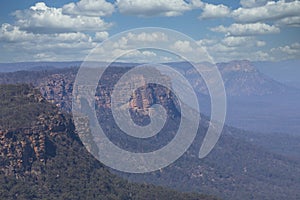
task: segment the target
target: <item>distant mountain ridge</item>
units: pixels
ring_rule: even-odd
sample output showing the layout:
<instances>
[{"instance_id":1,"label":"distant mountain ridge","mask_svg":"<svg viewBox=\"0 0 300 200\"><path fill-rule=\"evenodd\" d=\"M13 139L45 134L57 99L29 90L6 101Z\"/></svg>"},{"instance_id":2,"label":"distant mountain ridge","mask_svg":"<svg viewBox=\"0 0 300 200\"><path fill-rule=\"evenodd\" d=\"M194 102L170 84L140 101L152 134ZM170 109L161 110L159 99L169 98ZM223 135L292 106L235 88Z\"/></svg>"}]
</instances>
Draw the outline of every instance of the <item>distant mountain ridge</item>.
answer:
<instances>
[{"instance_id":1,"label":"distant mountain ridge","mask_svg":"<svg viewBox=\"0 0 300 200\"><path fill-rule=\"evenodd\" d=\"M293 87L300 89L300 82L299 78L300 74L300 60L298 59L296 60L287 60L276 62L260 61L262 62L253 62L253 65L263 73L268 74L268 76L272 78L273 79L286 84Z\"/></svg>"},{"instance_id":2,"label":"distant mountain ridge","mask_svg":"<svg viewBox=\"0 0 300 200\"><path fill-rule=\"evenodd\" d=\"M227 94L229 96L247 96L256 95L258 96L274 94L278 94L290 91L294 89L284 85L259 72L252 62L245 60L233 61L225 63L218 63L216 64L222 76ZM0 71L11 72L5 81L3 78L4 74L0 75L0 83L19 82L22 80L17 80L18 76L12 81L14 75L22 72L13 72L14 67L10 70L8 70L10 66L19 65L26 71L43 71L47 70L49 74L61 74L70 67L77 68L81 65L81 62L49 62L43 63L20 63L0 64ZM208 94L206 85L201 77L191 65L183 62L184 63L166 63L180 72L190 81L197 92L205 94ZM139 64L136 63L113 63L112 67L133 67ZM36 80L30 79L22 81L24 82L31 82L41 79L38 74L27 74L23 71L22 76L37 76L33 78L38 79ZM104 63L92 63L100 66L104 66ZM77 73L76 69L71 73ZM201 66L202 64L195 64Z\"/></svg>"},{"instance_id":3,"label":"distant mountain ridge","mask_svg":"<svg viewBox=\"0 0 300 200\"><path fill-rule=\"evenodd\" d=\"M225 63L217 63L216 65L219 70L222 77L227 95L232 97L239 96L261 96L273 94L281 94L293 90L293 89L268 77L255 68L253 64L249 61L245 60L238 61L233 61ZM208 92L205 82L195 69L186 67L182 72L192 84L195 89L198 93L206 94L207 96ZM175 68L180 70L180 65ZM207 80L213 83L213 77L212 80ZM198 64L200 68L202 64Z\"/></svg>"},{"instance_id":4,"label":"distant mountain ridge","mask_svg":"<svg viewBox=\"0 0 300 200\"><path fill-rule=\"evenodd\" d=\"M278 94L283 93L291 89L283 84L278 82L263 74L249 61L232 61L228 63L222 63L216 64L221 72L222 76L224 80L227 94L231 96L240 96L247 95L245 96L256 95L260 95L258 96L267 95L274 94L274 93Z\"/></svg>"},{"instance_id":5,"label":"distant mountain ridge","mask_svg":"<svg viewBox=\"0 0 300 200\"><path fill-rule=\"evenodd\" d=\"M27 62L9 63L0 63L0 72L6 72L25 71L29 71L33 69L36 70L40 69L44 69L63 68L74 66L78 66L77 67L81 65L82 61L75 61L71 62Z\"/></svg>"},{"instance_id":6,"label":"distant mountain ridge","mask_svg":"<svg viewBox=\"0 0 300 200\"><path fill-rule=\"evenodd\" d=\"M234 61L230 62L217 64L219 68L224 80L228 103L227 122L231 125L252 131L275 132L284 132L296 134L299 129L300 119L300 115L297 111L300 107L298 100L300 94L300 90L295 88L290 87L273 80L261 73L254 67L252 62L246 61ZM32 71L21 71L4 73L0 73L0 82L5 84L26 83L32 84L40 89L43 95L47 100L70 112L73 84L79 67L60 68L48 70ZM198 96L200 107L203 113L210 116L210 98L208 94L207 88L201 76L193 70L191 65L185 61L180 63L168 63L174 68L186 77L190 82ZM111 68L118 68L124 70L129 70L138 63L114 63ZM208 63L201 63L206 65Z\"/></svg>"}]
</instances>

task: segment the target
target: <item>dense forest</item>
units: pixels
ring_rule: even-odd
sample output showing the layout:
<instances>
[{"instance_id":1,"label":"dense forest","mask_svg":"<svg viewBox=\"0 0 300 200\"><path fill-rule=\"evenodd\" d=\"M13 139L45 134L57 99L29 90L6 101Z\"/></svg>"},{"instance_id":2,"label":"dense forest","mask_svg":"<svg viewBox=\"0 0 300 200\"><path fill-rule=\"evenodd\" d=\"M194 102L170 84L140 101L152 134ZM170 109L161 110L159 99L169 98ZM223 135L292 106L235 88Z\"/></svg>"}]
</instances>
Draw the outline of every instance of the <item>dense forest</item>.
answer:
<instances>
[{"instance_id":1,"label":"dense forest","mask_svg":"<svg viewBox=\"0 0 300 200\"><path fill-rule=\"evenodd\" d=\"M217 199L214 197L193 193L181 193L173 190L147 184L143 183L141 184L131 183L110 173L109 170L89 154L80 141L73 125L71 116L65 113L60 112L55 106L45 101L39 92L28 85L0 85L0 150L0 199L109 199L205 199Z\"/></svg>"}]
</instances>

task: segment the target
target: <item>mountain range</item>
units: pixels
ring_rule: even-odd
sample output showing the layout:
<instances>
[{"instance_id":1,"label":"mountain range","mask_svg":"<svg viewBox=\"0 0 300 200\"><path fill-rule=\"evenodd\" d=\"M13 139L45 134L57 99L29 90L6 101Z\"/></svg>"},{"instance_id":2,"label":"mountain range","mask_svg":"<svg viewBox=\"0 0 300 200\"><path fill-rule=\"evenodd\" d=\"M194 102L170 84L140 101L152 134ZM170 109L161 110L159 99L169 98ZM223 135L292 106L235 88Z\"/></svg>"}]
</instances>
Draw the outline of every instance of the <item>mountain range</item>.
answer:
<instances>
[{"instance_id":1,"label":"mountain range","mask_svg":"<svg viewBox=\"0 0 300 200\"><path fill-rule=\"evenodd\" d=\"M293 177L300 177L299 164L299 160L292 159L269 152L265 149L247 141L242 136L250 133L226 126L224 127L221 138L213 151L207 157L202 160L198 158L198 154L199 148L210 122L207 117L203 116L199 126L198 132L193 144L185 154L179 159L168 167L152 173L142 174L129 174L112 171L118 174L133 181L147 182L159 185L171 187L183 191L192 191L203 192L216 195L226 199L297 199L299 195L297 189L299 186L299 181ZM148 85L147 87L137 91L141 99L133 95L129 102L138 102L130 105L130 109L140 114L130 116L141 125L149 123L146 112L148 108L155 104L163 105L167 111L169 117L164 127L155 137L139 141L134 138L125 136L115 123L110 110L110 99L103 96L97 97L98 92L109 94L113 87L113 85L126 70L117 68L104 75L108 79L113 74L116 80L105 82L101 84L101 88L96 94L97 100L96 105L98 120L105 133L107 133L110 140L120 147L129 151L148 152L166 145L173 138L178 126L181 117L176 100L169 94L169 90L156 85Z\"/></svg>"},{"instance_id":2,"label":"mountain range","mask_svg":"<svg viewBox=\"0 0 300 200\"><path fill-rule=\"evenodd\" d=\"M242 61L233 61L226 63L221 63L217 64L224 80L227 97L227 114L226 123L235 127L251 131L271 133L274 132L280 133L284 132L289 134L296 135L300 127L300 112L298 112L300 105L298 100L300 96L299 90L276 81L262 73L254 66L258 63L255 63L244 60ZM44 96L50 101L67 110L71 110L71 95L72 87L79 67L70 67L73 66L79 66L82 62L67 62L65 63L45 63L53 68L46 69L42 66L40 70L28 71L21 71L5 73L0 73L0 83L31 83L35 86L40 88ZM210 98L202 78L193 69L190 63L169 63L169 65L181 73L192 85L198 97L201 111L210 117L211 104L210 106ZM113 63L112 66L121 68L130 69L139 64L135 63ZM30 68L39 66L42 63L29 63ZM8 67L11 65L1 64ZM104 64L100 62L100 67ZM17 66L21 63L16 63Z\"/></svg>"},{"instance_id":3,"label":"mountain range","mask_svg":"<svg viewBox=\"0 0 300 200\"><path fill-rule=\"evenodd\" d=\"M199 192L216 195L226 199L300 199L298 190L300 183L296 177L300 177L300 164L298 160L291 157L283 156L276 146L268 145L269 137L280 138L285 136L277 135L264 136L260 134L225 126L220 140L214 150L205 159L199 160L198 155L199 147L209 124L208 117L202 116L197 136L189 150L176 162L164 169L151 173L139 175L121 173L113 170L109 171L132 181L145 182L168 187L185 192ZM143 111L147 108L156 103L162 104L171 114L169 123L163 134L158 134L157 138L141 143L126 137L117 129L110 115L110 98L113 85L124 73L131 69L129 63L125 66L120 64L107 71L105 78L107 84L97 88L96 99L97 116L109 116L105 118L99 118L99 123L105 126L105 130L109 132L110 139L120 146L129 150L144 151L148 151L152 149L151 145L160 142L164 145L173 137L172 133L176 130L176 125L180 119L178 107L176 101L155 85L149 85L139 92L138 96L130 98L132 109L138 109L140 114L132 116L137 123L147 123L148 118ZM217 66L222 73L229 99L229 116L230 114L230 104L238 109L243 109L244 114L253 109L251 100L259 100L262 105L269 98L298 92L263 75L247 61L234 61L229 63L222 63ZM78 67L60 69L32 71L24 71L5 73L0 74L0 83L10 84L23 83L29 83L38 88L44 98L64 112L70 112L73 86ZM173 63L172 66L177 69L189 79L198 94L199 99L205 101L209 105L205 91L205 87L201 83L201 78L185 63ZM294 145L295 149L290 149L295 155L298 147ZM209 115L209 109L204 109L204 113ZM231 113L240 117L237 111ZM262 137L263 141L257 142L258 138ZM269 111L273 111L274 107L269 107ZM28 115L23 119L31 119ZM162 146L154 145L157 149ZM290 145L288 139L286 145ZM277 125L282 126L283 122ZM296 125L295 130L299 130Z\"/></svg>"}]
</instances>

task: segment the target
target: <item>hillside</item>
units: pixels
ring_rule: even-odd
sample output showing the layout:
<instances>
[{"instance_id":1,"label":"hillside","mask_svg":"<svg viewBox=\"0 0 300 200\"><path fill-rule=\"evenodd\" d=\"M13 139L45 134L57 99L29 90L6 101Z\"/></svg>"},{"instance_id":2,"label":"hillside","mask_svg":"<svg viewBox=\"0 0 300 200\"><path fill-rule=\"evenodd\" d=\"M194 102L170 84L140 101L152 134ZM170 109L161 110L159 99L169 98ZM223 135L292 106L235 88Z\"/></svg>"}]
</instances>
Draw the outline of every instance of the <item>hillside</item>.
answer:
<instances>
[{"instance_id":1,"label":"hillside","mask_svg":"<svg viewBox=\"0 0 300 200\"><path fill-rule=\"evenodd\" d=\"M151 185L130 183L112 174L99 162L90 155L83 146L76 133L70 116L59 111L54 105L47 103L38 91L27 85L0 85L0 195L0 199L114 199L215 199L215 198L204 195L181 193Z\"/></svg>"},{"instance_id":2,"label":"hillside","mask_svg":"<svg viewBox=\"0 0 300 200\"><path fill-rule=\"evenodd\" d=\"M207 128L208 121L203 116L196 141L184 156L170 166L158 172L143 175L119 174L134 181L146 182L169 187L184 191L193 191L212 194L229 199L299 199L299 190L300 183L297 177L300 177L300 162L272 153L268 152L268 149L256 146L269 142L268 137L264 137L264 141L260 143L256 142L251 142L248 138L251 133L246 133L238 129L225 127L221 139L211 154L203 160L197 159L200 143ZM158 134L158 137L153 140L147 140L142 142L128 138L125 134L121 134L119 130L111 117L110 104L110 95L113 84L130 68L114 67L104 77L104 83L101 88L99 86L96 96L96 100L97 116L107 116L99 118L99 122L109 131L108 137L121 147L129 150L145 152L158 148L168 143L176 130L180 117L177 113L177 106L172 96L168 95L168 91L164 91L160 89L155 85L150 85L137 91L138 95L130 100L132 109L139 109L142 111L148 107L156 103L162 104L170 111L171 115L168 126L164 130L164 134ZM2 74L0 79L12 82L21 82L25 80L34 80L45 98L54 103L60 108L66 111L70 111L70 100L73 87L73 82L78 68L73 68L69 69L50 71L48 76L38 77L45 72L20 72L16 77L6 74ZM140 115L131 115L137 123L147 123L148 118L144 114ZM277 147L270 144L264 146L277 149L282 147ZM240 67L228 67L232 70L240 70ZM251 74L253 69L250 65L247 69ZM21 78L20 74L26 74L25 78ZM279 120L285 120L283 116L280 116ZM240 109L246 107L243 105Z\"/></svg>"},{"instance_id":3,"label":"hillside","mask_svg":"<svg viewBox=\"0 0 300 200\"><path fill-rule=\"evenodd\" d=\"M222 136L212 152L205 158L200 160L198 157L199 148L210 122L204 115L199 125L198 133L194 143L186 153L174 163L167 167L156 172L145 174L129 174L114 172L134 181L146 182L169 187L184 191L192 191L215 194L226 199L271 199L299 199L300 194L298 190L300 182L296 177L300 177L300 162L269 152L262 148L243 140L244 131L226 126L224 127ZM132 114L131 117L137 124L144 125L149 124L149 118L147 118L147 108L155 104L159 104L165 107L168 116L167 120L162 130L155 136L142 140L126 135L117 125L111 113L110 102L111 93L113 86L122 74L126 72L126 69L120 68L112 68L105 73L96 93L95 107L97 112L98 120L103 130L111 141L118 146L129 151L138 152L149 152L160 148L166 145L172 140L178 129L178 125L181 117L178 104L169 90L158 85L152 84L142 87L135 91L129 101L130 110ZM90 108L85 104L85 110ZM162 75L160 79L165 78Z\"/></svg>"}]
</instances>

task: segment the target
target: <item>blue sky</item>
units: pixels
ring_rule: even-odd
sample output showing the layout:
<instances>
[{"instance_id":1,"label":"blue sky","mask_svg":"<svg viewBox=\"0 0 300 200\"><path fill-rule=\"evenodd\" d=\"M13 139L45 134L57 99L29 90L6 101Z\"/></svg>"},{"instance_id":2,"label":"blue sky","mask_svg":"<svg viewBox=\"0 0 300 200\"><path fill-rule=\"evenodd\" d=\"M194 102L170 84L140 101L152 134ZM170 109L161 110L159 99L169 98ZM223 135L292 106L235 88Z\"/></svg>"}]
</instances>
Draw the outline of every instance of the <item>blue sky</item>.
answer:
<instances>
[{"instance_id":1,"label":"blue sky","mask_svg":"<svg viewBox=\"0 0 300 200\"><path fill-rule=\"evenodd\" d=\"M80 0L76 1L66 0L57 1L53 0L42 1L24 0L3 1L0 10L0 62L39 61L60 61L83 60L96 45L116 34L134 28L149 27L159 27L173 29L183 33L194 39L197 44L206 49L216 62L244 59L255 61L274 61L300 58L300 1L235 0L231 1L211 0L212 1L189 0L118 0L114 1L96 0ZM159 57L157 52L148 51L136 52L131 61L139 61L138 56L149 59L153 57ZM115 52L127 49L126 45L117 44L105 50ZM177 43L184 45L181 49L185 49L189 44L183 41ZM154 33L146 33L148 40ZM126 43L131 43L125 35ZM165 60L172 61L171 57Z\"/></svg>"}]
</instances>

